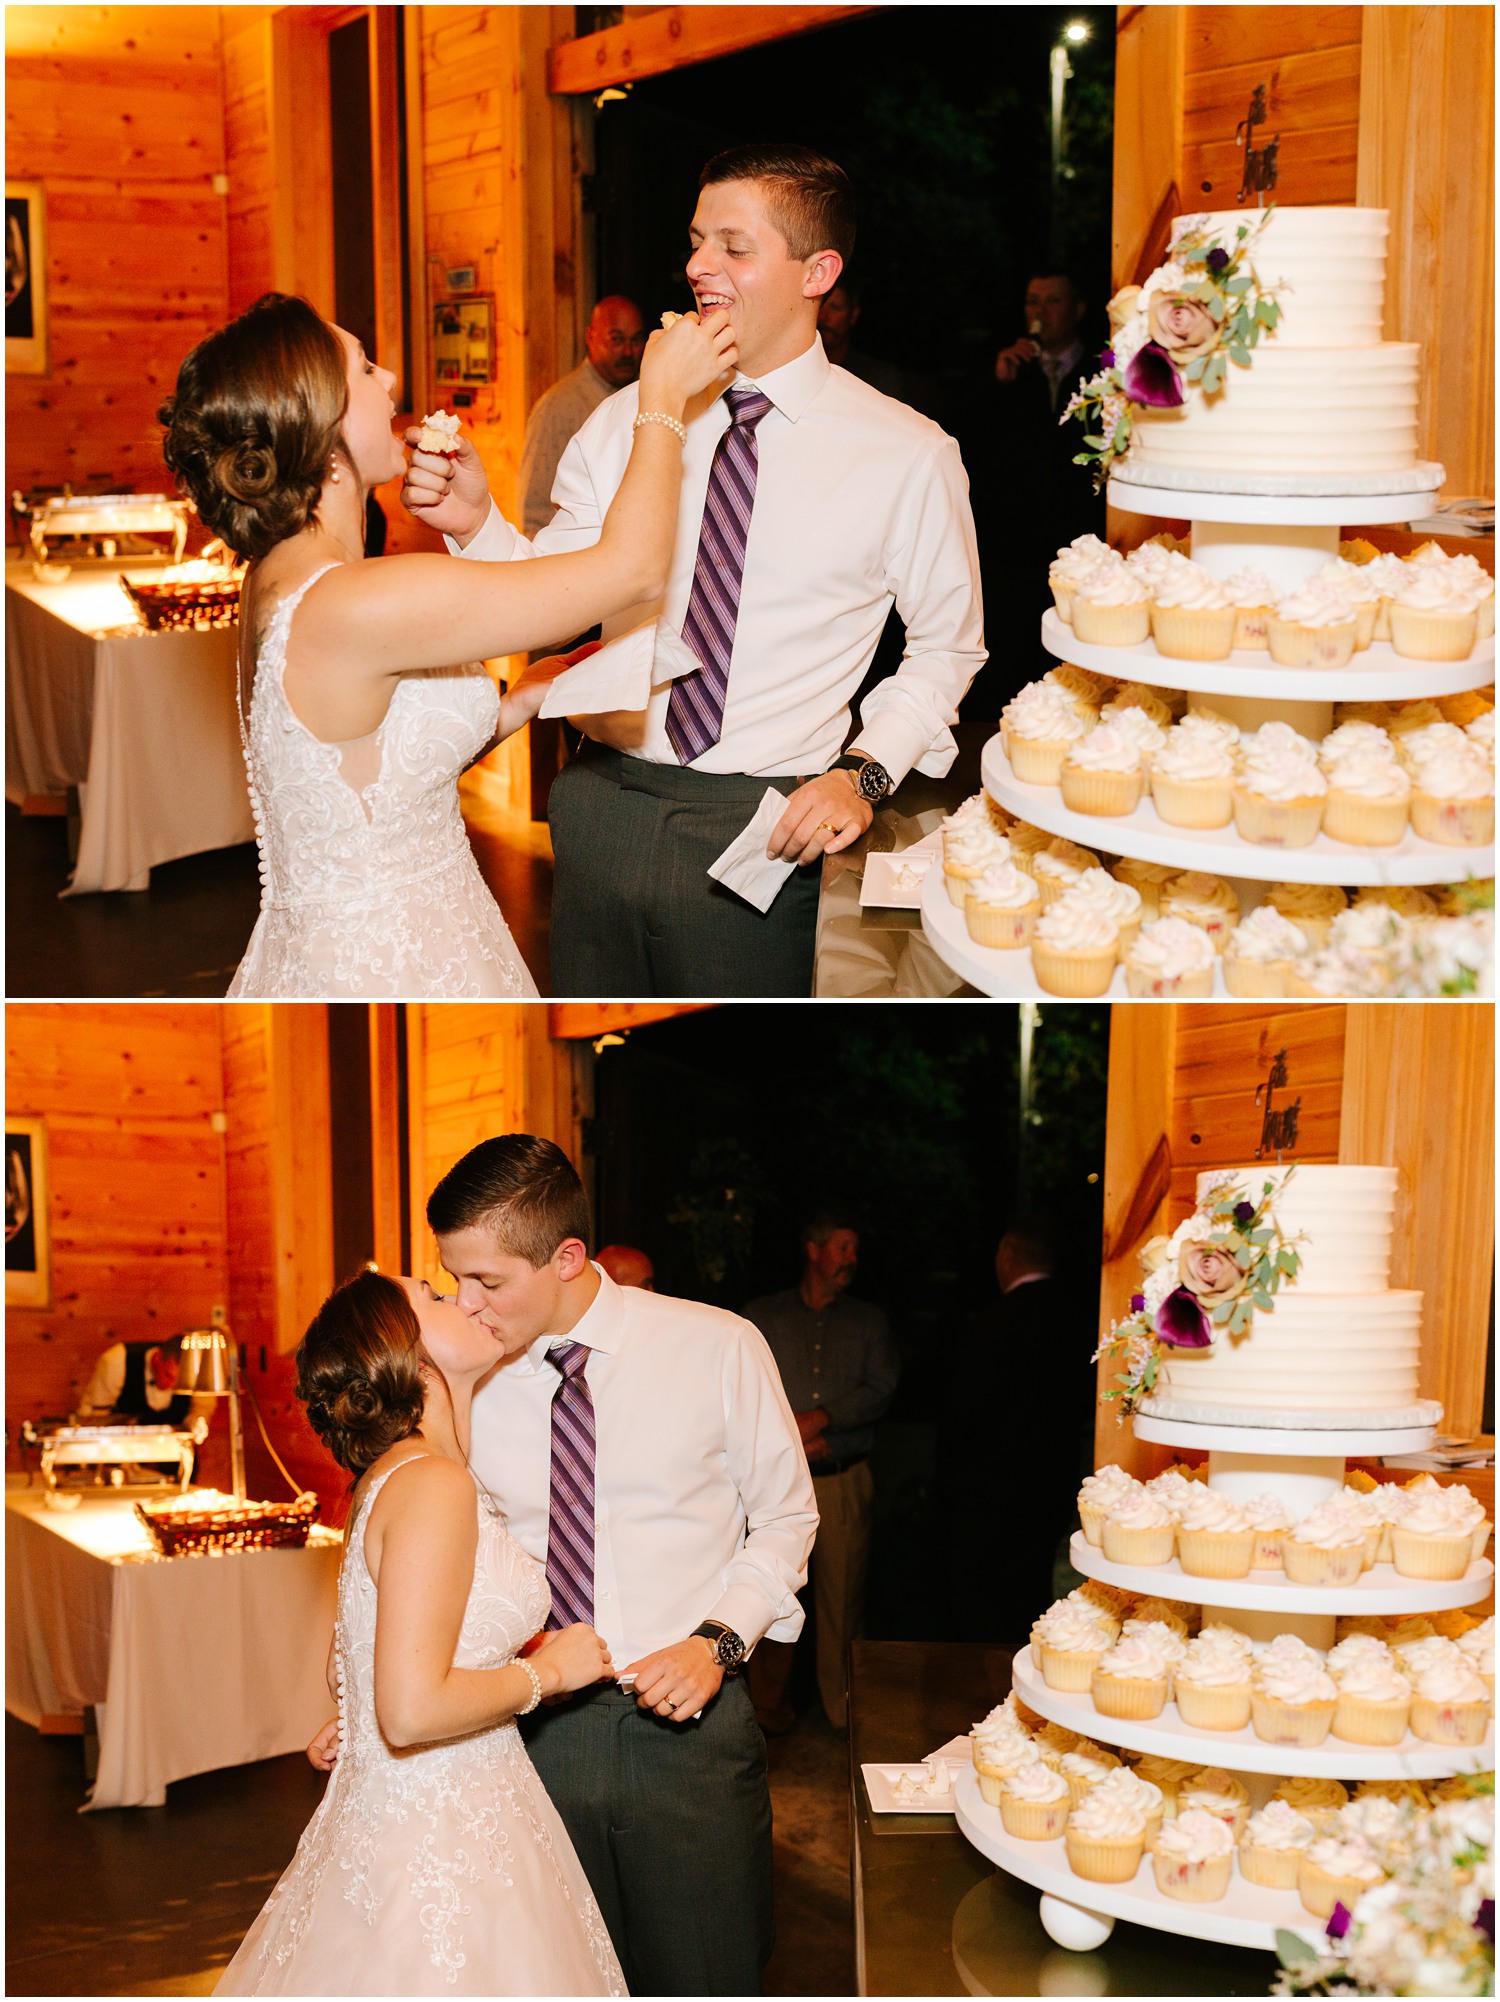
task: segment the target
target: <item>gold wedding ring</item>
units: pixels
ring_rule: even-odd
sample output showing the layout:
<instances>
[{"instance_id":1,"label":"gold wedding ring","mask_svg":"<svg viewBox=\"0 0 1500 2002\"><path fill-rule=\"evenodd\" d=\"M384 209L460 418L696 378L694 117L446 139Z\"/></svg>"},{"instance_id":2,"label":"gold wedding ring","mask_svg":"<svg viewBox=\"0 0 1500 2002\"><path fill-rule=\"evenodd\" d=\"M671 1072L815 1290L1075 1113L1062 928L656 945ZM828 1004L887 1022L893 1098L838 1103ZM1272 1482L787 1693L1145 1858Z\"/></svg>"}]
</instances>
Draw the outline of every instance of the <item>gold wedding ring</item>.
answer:
<instances>
[{"instance_id":1,"label":"gold wedding ring","mask_svg":"<svg viewBox=\"0 0 1500 2002\"><path fill-rule=\"evenodd\" d=\"M829 831L836 834L840 831L838 825L834 823L826 821L820 824L819 831Z\"/></svg>"}]
</instances>

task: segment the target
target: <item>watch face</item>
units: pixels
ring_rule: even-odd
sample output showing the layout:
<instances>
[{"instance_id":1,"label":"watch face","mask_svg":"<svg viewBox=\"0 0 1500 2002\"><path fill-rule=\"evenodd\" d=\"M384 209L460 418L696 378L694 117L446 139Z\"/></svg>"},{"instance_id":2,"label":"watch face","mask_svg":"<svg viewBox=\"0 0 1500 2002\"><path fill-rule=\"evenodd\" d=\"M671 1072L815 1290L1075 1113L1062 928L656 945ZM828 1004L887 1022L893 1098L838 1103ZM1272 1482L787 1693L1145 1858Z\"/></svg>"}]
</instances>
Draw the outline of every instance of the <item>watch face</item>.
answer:
<instances>
[{"instance_id":1,"label":"watch face","mask_svg":"<svg viewBox=\"0 0 1500 2002\"><path fill-rule=\"evenodd\" d=\"M866 763L856 775L856 782L863 797L873 803L879 803L890 790L890 779L884 768L873 760Z\"/></svg>"},{"instance_id":2,"label":"watch face","mask_svg":"<svg viewBox=\"0 0 1500 2002\"><path fill-rule=\"evenodd\" d=\"M742 1639L735 1633L727 1630L719 1636L715 1651L721 1667L732 1669L738 1666L745 1656L745 1648Z\"/></svg>"}]
</instances>

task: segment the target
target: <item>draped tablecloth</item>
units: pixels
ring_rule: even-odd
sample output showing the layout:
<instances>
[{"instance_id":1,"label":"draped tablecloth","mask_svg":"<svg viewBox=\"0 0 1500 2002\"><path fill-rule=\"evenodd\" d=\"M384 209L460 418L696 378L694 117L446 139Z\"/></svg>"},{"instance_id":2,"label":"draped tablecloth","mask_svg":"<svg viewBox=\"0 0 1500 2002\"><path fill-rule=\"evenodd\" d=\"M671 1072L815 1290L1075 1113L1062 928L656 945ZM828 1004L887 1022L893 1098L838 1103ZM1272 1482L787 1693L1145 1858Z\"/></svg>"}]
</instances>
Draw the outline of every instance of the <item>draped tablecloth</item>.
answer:
<instances>
[{"instance_id":1,"label":"draped tablecloth","mask_svg":"<svg viewBox=\"0 0 1500 2002\"><path fill-rule=\"evenodd\" d=\"M126 1499L86 1498L71 1515L48 1511L38 1489L15 1489L6 1496L6 1709L36 1727L45 1715L96 1713L100 1761L88 1808L161 1805L172 1779L301 1750L334 1713L325 1678L342 1541L333 1531L315 1529L307 1547L160 1559Z\"/></svg>"},{"instance_id":2,"label":"draped tablecloth","mask_svg":"<svg viewBox=\"0 0 1500 2002\"><path fill-rule=\"evenodd\" d=\"M150 633L134 630L134 611L119 585L120 569L111 567L41 583L28 574L6 574L6 796L13 801L77 787L83 812L78 858L68 893L147 888L150 868L157 863L253 839L254 833L238 730L235 695L236 628Z\"/></svg>"}]
</instances>

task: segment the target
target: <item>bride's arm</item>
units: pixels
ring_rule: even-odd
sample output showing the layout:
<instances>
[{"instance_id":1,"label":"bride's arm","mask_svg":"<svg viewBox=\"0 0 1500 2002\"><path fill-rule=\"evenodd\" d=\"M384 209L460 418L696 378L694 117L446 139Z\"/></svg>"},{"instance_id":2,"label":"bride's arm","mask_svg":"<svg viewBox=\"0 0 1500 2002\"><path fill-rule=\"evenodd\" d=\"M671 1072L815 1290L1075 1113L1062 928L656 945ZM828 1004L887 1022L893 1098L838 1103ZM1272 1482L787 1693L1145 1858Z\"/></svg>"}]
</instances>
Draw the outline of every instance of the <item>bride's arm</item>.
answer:
<instances>
[{"instance_id":1,"label":"bride's arm","mask_svg":"<svg viewBox=\"0 0 1500 2002\"><path fill-rule=\"evenodd\" d=\"M498 1724L530 1705L535 1690L528 1670L514 1663L490 1671L452 1666L474 1573L477 1538L476 1501L473 1478L455 1462L433 1457L410 1463L375 1499L366 1533L366 1551L377 1590L374 1684L377 1719L387 1743L399 1748L434 1742ZM544 1697L579 1689L612 1673L607 1651L591 1628L568 1629L532 1663Z\"/></svg>"}]
</instances>

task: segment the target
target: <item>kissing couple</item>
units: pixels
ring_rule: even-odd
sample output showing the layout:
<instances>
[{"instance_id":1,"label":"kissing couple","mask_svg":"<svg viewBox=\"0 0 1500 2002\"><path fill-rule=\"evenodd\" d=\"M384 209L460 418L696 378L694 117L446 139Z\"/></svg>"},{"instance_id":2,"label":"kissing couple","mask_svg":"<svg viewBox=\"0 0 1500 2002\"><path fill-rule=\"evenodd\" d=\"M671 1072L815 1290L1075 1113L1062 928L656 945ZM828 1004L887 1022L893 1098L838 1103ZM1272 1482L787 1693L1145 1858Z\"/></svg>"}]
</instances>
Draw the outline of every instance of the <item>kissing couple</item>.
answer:
<instances>
[{"instance_id":1,"label":"kissing couple","mask_svg":"<svg viewBox=\"0 0 1500 2002\"><path fill-rule=\"evenodd\" d=\"M772 1355L754 1325L721 1309L616 1285L591 1258L588 1199L567 1157L547 1139L507 1134L472 1149L433 1190L426 1215L458 1295L445 1298L424 1279L361 1272L324 1302L297 1350L297 1390L314 1428L353 1481L327 1681L338 1714L307 1749L329 1786L288 1867L224 1973L217 1994L754 1995L771 1943L771 1814L765 1745L739 1667L761 1639L794 1640L817 1514L807 1461Z\"/></svg>"},{"instance_id":2,"label":"kissing couple","mask_svg":"<svg viewBox=\"0 0 1500 2002\"><path fill-rule=\"evenodd\" d=\"M555 865L551 942L554 991L561 996L805 996L811 992L820 860L866 832L876 806L913 767L938 777L952 764L958 705L984 658L978 569L965 473L954 441L924 416L828 362L816 330L819 302L837 283L855 244L854 197L842 169L803 146L736 147L703 168L685 270L698 308L647 342L639 382L603 402L567 447L555 478L553 521L530 543L495 508L473 443L439 454L393 434L395 376L302 300L271 294L190 353L162 413L165 459L211 529L249 563L239 615L242 729L263 881L260 917L229 992L232 998L531 997L538 991L472 858L456 794L462 770L532 718L576 654L537 659L502 698L482 662L561 644L599 624L609 654L576 702L586 741L548 797ZM400 476L409 513L446 537L449 553L364 558L365 507L373 488ZM907 628L904 660L850 713L892 607ZM742 897L708 872L744 836L747 866L772 880Z\"/></svg>"}]
</instances>

